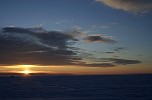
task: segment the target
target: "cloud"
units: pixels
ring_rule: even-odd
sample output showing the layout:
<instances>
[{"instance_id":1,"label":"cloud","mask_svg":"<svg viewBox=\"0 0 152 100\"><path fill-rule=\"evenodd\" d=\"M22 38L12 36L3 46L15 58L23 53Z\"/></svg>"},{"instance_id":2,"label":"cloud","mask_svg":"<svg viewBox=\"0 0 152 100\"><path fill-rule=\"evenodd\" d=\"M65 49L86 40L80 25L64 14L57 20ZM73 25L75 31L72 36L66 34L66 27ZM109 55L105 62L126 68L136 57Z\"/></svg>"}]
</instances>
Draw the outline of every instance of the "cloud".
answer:
<instances>
[{"instance_id":1,"label":"cloud","mask_svg":"<svg viewBox=\"0 0 152 100\"><path fill-rule=\"evenodd\" d=\"M108 51L110 52L106 52L104 53L111 54L115 52L112 52Z\"/></svg>"},{"instance_id":2,"label":"cloud","mask_svg":"<svg viewBox=\"0 0 152 100\"><path fill-rule=\"evenodd\" d=\"M150 11L151 9L152 11L152 1L150 0L95 0L98 2L102 3L115 9L118 9L123 10L128 12L137 13L146 13Z\"/></svg>"},{"instance_id":3,"label":"cloud","mask_svg":"<svg viewBox=\"0 0 152 100\"><path fill-rule=\"evenodd\" d=\"M88 36L84 38L84 40L90 43L98 42L102 43L106 43L111 44L116 43L116 41L108 37L103 36L99 35L101 36L97 35L93 35L95 36Z\"/></svg>"},{"instance_id":4,"label":"cloud","mask_svg":"<svg viewBox=\"0 0 152 100\"><path fill-rule=\"evenodd\" d=\"M132 60L120 59L111 59L113 60L115 64L127 65L128 64L137 64L142 62L138 60Z\"/></svg>"},{"instance_id":5,"label":"cloud","mask_svg":"<svg viewBox=\"0 0 152 100\"><path fill-rule=\"evenodd\" d=\"M70 65L73 63L77 62L78 59L82 59L74 56L77 54L73 51L68 49L70 46L70 42L73 42L77 40L72 36L68 34L60 32L54 31L47 31L34 28L35 29L31 28L11 27L4 27L6 28L2 28L0 34L0 64L3 65L25 64L47 65ZM44 52L39 52L41 51L46 51Z\"/></svg>"},{"instance_id":6,"label":"cloud","mask_svg":"<svg viewBox=\"0 0 152 100\"><path fill-rule=\"evenodd\" d=\"M112 63L93 63L91 64L85 64L86 67L114 67L117 66Z\"/></svg>"},{"instance_id":7,"label":"cloud","mask_svg":"<svg viewBox=\"0 0 152 100\"><path fill-rule=\"evenodd\" d=\"M127 49L128 48L122 47L116 47L113 49L115 52L119 52Z\"/></svg>"},{"instance_id":8,"label":"cloud","mask_svg":"<svg viewBox=\"0 0 152 100\"><path fill-rule=\"evenodd\" d=\"M4 28L3 29L1 35L2 37L10 39L10 38L14 38L12 39L16 40L28 43L37 45L42 46L48 48L65 48L68 41L69 40L75 40L73 36L71 36L71 35L56 31L46 31L40 28L26 28L10 27L6 27ZM56 40L58 41L55 41Z\"/></svg>"},{"instance_id":9,"label":"cloud","mask_svg":"<svg viewBox=\"0 0 152 100\"><path fill-rule=\"evenodd\" d=\"M99 36L95 35L95 36L83 34L82 32L72 32L52 31L47 31L41 27L37 28L32 28L12 27L5 27L1 29L0 30L0 65L18 65L22 64L35 65L39 65L46 66L44 65L55 66L53 65L60 66L66 65L75 66L96 67L114 67L120 64L126 65L127 64L136 64L141 62L137 60L128 60L122 59L106 58L108 59L100 58L93 58L93 52L88 51L90 50L85 50L74 45L78 42L79 43L80 43L82 38L83 39L92 43L96 42L107 43L114 43L115 41L108 37L103 36L101 35ZM114 53L112 52L106 52L109 53ZM84 46L85 44L87 42L84 42Z\"/></svg>"},{"instance_id":10,"label":"cloud","mask_svg":"<svg viewBox=\"0 0 152 100\"><path fill-rule=\"evenodd\" d=\"M101 58L101 61L106 62L110 62L116 65L123 65L134 64L138 64L142 62L138 60L125 59L111 58Z\"/></svg>"}]
</instances>

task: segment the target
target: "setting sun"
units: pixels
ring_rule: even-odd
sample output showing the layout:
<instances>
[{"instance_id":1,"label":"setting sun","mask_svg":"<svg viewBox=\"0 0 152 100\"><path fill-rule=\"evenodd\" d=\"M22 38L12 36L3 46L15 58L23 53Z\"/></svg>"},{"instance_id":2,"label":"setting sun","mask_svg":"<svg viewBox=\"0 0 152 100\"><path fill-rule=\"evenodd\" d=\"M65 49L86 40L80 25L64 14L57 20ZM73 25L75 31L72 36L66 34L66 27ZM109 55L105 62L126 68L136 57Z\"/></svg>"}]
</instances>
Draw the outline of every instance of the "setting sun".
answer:
<instances>
[{"instance_id":1,"label":"setting sun","mask_svg":"<svg viewBox=\"0 0 152 100\"><path fill-rule=\"evenodd\" d=\"M21 72L24 73L22 74L28 75L32 72L28 70L25 70Z\"/></svg>"}]
</instances>

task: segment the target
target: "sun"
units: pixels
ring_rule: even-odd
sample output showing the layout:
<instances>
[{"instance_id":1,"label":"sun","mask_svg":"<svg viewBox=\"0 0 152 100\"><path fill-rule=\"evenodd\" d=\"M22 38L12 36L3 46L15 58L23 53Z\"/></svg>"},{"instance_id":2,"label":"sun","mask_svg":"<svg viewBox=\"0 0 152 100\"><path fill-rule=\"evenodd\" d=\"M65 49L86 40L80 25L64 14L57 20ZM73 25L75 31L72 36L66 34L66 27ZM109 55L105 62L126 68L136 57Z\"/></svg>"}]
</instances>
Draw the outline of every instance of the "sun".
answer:
<instances>
[{"instance_id":1,"label":"sun","mask_svg":"<svg viewBox=\"0 0 152 100\"><path fill-rule=\"evenodd\" d=\"M32 72L29 70L25 70L21 72L25 75L28 75Z\"/></svg>"}]
</instances>

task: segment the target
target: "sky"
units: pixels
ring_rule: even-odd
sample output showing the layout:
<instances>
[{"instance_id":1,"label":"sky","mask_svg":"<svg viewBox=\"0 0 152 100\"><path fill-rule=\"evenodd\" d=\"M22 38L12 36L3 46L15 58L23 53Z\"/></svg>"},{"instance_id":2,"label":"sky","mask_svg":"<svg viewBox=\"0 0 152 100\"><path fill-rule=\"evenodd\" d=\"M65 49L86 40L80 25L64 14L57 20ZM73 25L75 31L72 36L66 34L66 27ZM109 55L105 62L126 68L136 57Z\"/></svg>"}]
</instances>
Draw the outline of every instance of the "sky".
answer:
<instances>
[{"instance_id":1,"label":"sky","mask_svg":"<svg viewBox=\"0 0 152 100\"><path fill-rule=\"evenodd\" d=\"M39 73L62 74L129 74L152 73L152 44L151 46L152 38L152 27L151 29L152 23L152 0L0 0L0 13L1 11L0 20L0 73L21 73L27 70L32 73Z\"/></svg>"}]
</instances>

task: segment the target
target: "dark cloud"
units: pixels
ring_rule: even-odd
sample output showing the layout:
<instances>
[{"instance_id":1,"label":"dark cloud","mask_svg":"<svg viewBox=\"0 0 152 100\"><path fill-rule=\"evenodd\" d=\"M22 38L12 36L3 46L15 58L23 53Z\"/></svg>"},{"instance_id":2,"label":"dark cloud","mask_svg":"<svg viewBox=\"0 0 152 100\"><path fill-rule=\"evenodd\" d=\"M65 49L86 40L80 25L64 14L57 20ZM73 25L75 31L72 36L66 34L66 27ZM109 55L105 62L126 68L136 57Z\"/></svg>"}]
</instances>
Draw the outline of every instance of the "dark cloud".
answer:
<instances>
[{"instance_id":1,"label":"dark cloud","mask_svg":"<svg viewBox=\"0 0 152 100\"><path fill-rule=\"evenodd\" d=\"M56 66L64 65L68 65L72 66L72 65L76 66L97 67L114 67L120 64L136 64L141 62L137 60L131 60L119 59L109 58L105 59L99 58L94 58L92 52L76 47L73 45L83 38L88 41L93 42L95 42L114 43L115 41L109 38L100 36L88 36L83 35L83 37L79 39L75 33L64 32L54 31L47 31L42 28L32 28L12 27L6 27L1 29L0 30L0 65L17 65L21 64L44 65L58 65ZM109 53L114 53L112 52L106 52ZM88 61L90 60L89 64L88 65Z\"/></svg>"},{"instance_id":2,"label":"dark cloud","mask_svg":"<svg viewBox=\"0 0 152 100\"><path fill-rule=\"evenodd\" d=\"M73 42L77 40L72 36L68 34L60 32L54 31L46 31L34 28L35 29L30 28L10 27L6 27L2 29L1 28L0 37L0 64L3 65L27 64L46 65L70 65L73 63L77 62L77 60L82 59L77 57L76 58L76 54L74 51L70 50L68 50L68 47L70 47L70 41L72 41ZM46 51L44 52L35 52L37 51Z\"/></svg>"},{"instance_id":3,"label":"dark cloud","mask_svg":"<svg viewBox=\"0 0 152 100\"><path fill-rule=\"evenodd\" d=\"M151 9L152 11L152 0L95 0L98 2L102 3L115 9L120 9L128 12L137 13L146 13L150 11Z\"/></svg>"},{"instance_id":4,"label":"dark cloud","mask_svg":"<svg viewBox=\"0 0 152 100\"><path fill-rule=\"evenodd\" d=\"M137 60L124 59L112 58L101 58L101 61L106 62L110 62L116 65L122 65L135 64L141 63L141 61Z\"/></svg>"},{"instance_id":5,"label":"dark cloud","mask_svg":"<svg viewBox=\"0 0 152 100\"><path fill-rule=\"evenodd\" d=\"M116 65L112 63L94 63L90 64L85 64L86 67L115 67Z\"/></svg>"},{"instance_id":6,"label":"dark cloud","mask_svg":"<svg viewBox=\"0 0 152 100\"><path fill-rule=\"evenodd\" d=\"M114 59L113 57L112 61L113 60L115 64L127 65L128 64L137 64L142 62L138 60L132 60L120 59Z\"/></svg>"},{"instance_id":7,"label":"dark cloud","mask_svg":"<svg viewBox=\"0 0 152 100\"><path fill-rule=\"evenodd\" d=\"M115 52L105 52L111 54Z\"/></svg>"},{"instance_id":8,"label":"dark cloud","mask_svg":"<svg viewBox=\"0 0 152 100\"><path fill-rule=\"evenodd\" d=\"M72 36L71 35L56 31L44 31L42 30L41 32L39 28L35 29L37 28L31 29L33 28L26 28L10 27L5 27L7 28L3 28L2 31L1 36L5 38L6 39L14 38L12 39L28 43L33 44L40 46L42 46L48 48L66 48L67 45L71 43L68 43L69 40L77 40Z\"/></svg>"},{"instance_id":9,"label":"dark cloud","mask_svg":"<svg viewBox=\"0 0 152 100\"><path fill-rule=\"evenodd\" d=\"M116 47L112 49L116 52L119 52L125 50L127 50L127 48L123 47Z\"/></svg>"},{"instance_id":10,"label":"dark cloud","mask_svg":"<svg viewBox=\"0 0 152 100\"><path fill-rule=\"evenodd\" d=\"M93 36L88 36L85 38L83 39L86 41L91 43L96 42L107 43L111 43L109 44L114 43L116 43L116 41L110 38L102 36L98 36L97 35Z\"/></svg>"}]
</instances>

